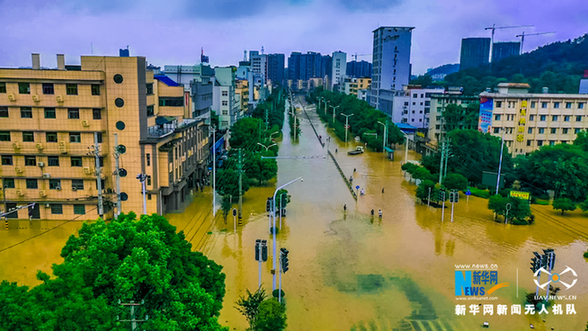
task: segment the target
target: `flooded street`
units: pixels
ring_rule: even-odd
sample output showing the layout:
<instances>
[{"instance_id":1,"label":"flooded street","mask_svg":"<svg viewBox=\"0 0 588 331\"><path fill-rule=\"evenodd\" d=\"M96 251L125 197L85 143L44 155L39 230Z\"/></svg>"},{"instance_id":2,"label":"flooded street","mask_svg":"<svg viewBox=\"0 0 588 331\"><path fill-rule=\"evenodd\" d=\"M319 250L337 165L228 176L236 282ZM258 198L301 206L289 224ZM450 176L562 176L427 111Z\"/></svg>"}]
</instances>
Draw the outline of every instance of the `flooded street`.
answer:
<instances>
[{"instance_id":1,"label":"flooded street","mask_svg":"<svg viewBox=\"0 0 588 331\"><path fill-rule=\"evenodd\" d=\"M254 258L255 239L268 239L269 261L262 264L262 283L267 292L271 292L272 249L265 203L276 187L300 176L305 180L286 187L292 199L277 238L278 248L285 247L290 251L290 269L282 278L290 330L477 330L485 320L496 330L528 330L531 323L539 330L583 330L588 319L588 265L582 255L586 249L588 237L588 217L577 211L561 216L549 206L532 206L537 221L532 226L514 226L493 222L486 200L462 195L455 209L455 222L450 222L451 207L446 209L445 222L441 223L441 210L419 204L414 196L416 186L405 180L399 164L404 158L404 146L398 146L395 161L389 161L380 153L369 152L349 157L346 152L355 148L356 142L343 143L331 134L331 141L322 148L304 112L299 112L302 134L297 142L291 141L286 122L279 152L279 166L277 182L261 188L251 188L243 198L243 225L234 230L234 220L231 214L225 223L221 211L212 219L210 188L199 194L184 213L166 215L172 224L185 233L195 250L200 250L221 265L226 276L226 295L219 321L233 330L244 330L247 326L245 318L234 308L235 302L248 289L254 292L258 283L258 264ZM49 271L51 263L61 263L60 251L68 237L80 228L82 222L69 222L39 237L33 237L61 223L38 221L10 221L11 230L0 230L0 278L30 285L36 285L35 270ZM510 304L524 304L526 293L535 289L529 265L532 252L553 247L557 255L555 270L560 271L569 266L578 273L578 283L568 291L562 290L559 295L575 295L578 299L556 303L574 303L577 315L550 315L545 316L529 315L515 316L510 315ZM493 304L507 304L509 308L507 316L455 315L455 304L470 304L455 299L455 264L498 264L499 282L508 282L509 286L494 293L498 298ZM365 188L365 195L354 200L332 160L325 155L329 147L347 177L353 175L353 184ZM316 130L325 139L329 134L312 108L306 108ZM383 213L382 220L377 217L379 208ZM376 212L375 219L369 215L372 209ZM410 317L414 310L419 315Z\"/></svg>"}]
</instances>

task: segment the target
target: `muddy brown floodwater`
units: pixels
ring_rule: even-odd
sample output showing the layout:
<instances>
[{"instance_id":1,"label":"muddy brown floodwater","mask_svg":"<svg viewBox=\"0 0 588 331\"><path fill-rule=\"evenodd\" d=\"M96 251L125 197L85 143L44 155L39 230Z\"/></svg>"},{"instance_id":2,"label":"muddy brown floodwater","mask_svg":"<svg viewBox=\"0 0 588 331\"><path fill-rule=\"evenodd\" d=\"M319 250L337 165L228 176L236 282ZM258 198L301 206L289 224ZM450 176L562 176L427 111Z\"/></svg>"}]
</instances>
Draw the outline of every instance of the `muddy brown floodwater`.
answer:
<instances>
[{"instance_id":1,"label":"muddy brown floodwater","mask_svg":"<svg viewBox=\"0 0 588 331\"><path fill-rule=\"evenodd\" d=\"M243 224L234 231L233 217L229 216L225 224L222 215L212 219L210 190L196 196L192 204L184 213L167 215L171 223L183 230L195 249L202 251L224 267L227 292L219 321L233 330L244 330L247 326L245 318L234 308L235 302L247 289L256 290L258 282L258 264L254 258L255 239L268 239L269 261L262 264L262 284L269 294L272 288L271 267L272 249L265 203L276 187L300 176L305 179L287 187L292 198L280 232L277 236L278 247L286 247L290 252L290 270L282 276L289 330L476 330L487 320L493 330L529 330L530 323L538 330L584 330L588 317L588 265L582 255L587 248L588 218L578 211L561 216L548 206L532 206L537 221L532 226L513 226L494 222L486 200L462 195L455 209L454 221L450 222L451 208L446 208L445 221L441 223L441 210L420 204L414 196L416 186L406 181L400 168L404 155L403 146L399 146L395 161L389 161L380 153L368 152L353 157L346 154L357 145L351 136L347 145L325 129L311 105L307 112L319 135L332 137L330 142L322 148L305 114L300 113L302 134L296 143L290 139L287 124L280 146L280 156L290 158L278 160L279 169L277 181L261 188L251 188L243 198ZM36 269L48 271L51 263L60 262L59 252L69 235L76 232L81 224L72 222L0 253L0 278L32 285L37 283L34 274ZM529 266L532 252L553 247L557 255L555 271L563 271L567 265L578 273L578 282L568 290L563 290L558 294L575 296L575 300L556 301L564 306L564 314L533 315L524 315L524 295L536 289ZM463 301L456 299L454 273L458 264L498 264L499 283L508 282L509 286L493 293L494 301ZM0 250L40 233L60 222L33 222L33 228L0 231ZM334 164L325 154L328 147L334 154L346 176L354 176L353 184L363 187L366 193L355 202ZM469 306L472 302L495 305L493 315L469 315ZM456 304L467 304L467 316L456 316ZM511 315L511 304L523 304L523 315ZM508 306L508 315L497 315L496 307L500 303ZM575 304L576 315L566 314L565 304ZM15 222L20 227L29 227L28 221ZM383 213L382 220L377 217L379 208ZM347 204L347 214L343 212L343 204ZM369 215L375 209L375 219ZM411 153L408 158L418 157Z\"/></svg>"}]
</instances>

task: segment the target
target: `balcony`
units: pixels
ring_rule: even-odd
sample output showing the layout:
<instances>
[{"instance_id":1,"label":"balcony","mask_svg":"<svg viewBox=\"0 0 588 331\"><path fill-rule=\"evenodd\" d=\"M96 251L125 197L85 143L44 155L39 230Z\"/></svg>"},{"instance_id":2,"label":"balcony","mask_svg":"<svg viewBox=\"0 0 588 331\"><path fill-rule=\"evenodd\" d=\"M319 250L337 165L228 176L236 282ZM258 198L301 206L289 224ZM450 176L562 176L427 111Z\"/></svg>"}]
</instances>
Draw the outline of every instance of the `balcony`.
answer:
<instances>
[{"instance_id":1,"label":"balcony","mask_svg":"<svg viewBox=\"0 0 588 331\"><path fill-rule=\"evenodd\" d=\"M157 117L156 121L156 125L148 127L148 131L147 133L148 137L153 138L161 138L173 133L177 126L176 123L177 123L176 118L172 117L160 116L162 117Z\"/></svg>"}]
</instances>

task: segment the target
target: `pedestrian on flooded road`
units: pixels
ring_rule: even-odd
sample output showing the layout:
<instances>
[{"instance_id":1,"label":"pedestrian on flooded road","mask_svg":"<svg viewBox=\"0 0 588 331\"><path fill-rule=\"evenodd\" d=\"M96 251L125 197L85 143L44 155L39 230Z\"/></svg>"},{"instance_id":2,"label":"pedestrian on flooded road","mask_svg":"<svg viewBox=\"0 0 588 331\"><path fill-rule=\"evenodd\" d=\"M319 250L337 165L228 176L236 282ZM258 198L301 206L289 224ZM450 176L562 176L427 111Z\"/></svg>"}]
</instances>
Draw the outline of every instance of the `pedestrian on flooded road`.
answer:
<instances>
[{"instance_id":1,"label":"pedestrian on flooded road","mask_svg":"<svg viewBox=\"0 0 588 331\"><path fill-rule=\"evenodd\" d=\"M382 211L383 210L379 209L379 218L382 218Z\"/></svg>"},{"instance_id":2,"label":"pedestrian on flooded road","mask_svg":"<svg viewBox=\"0 0 588 331\"><path fill-rule=\"evenodd\" d=\"M356 171L356 168L354 168L353 173L357 172Z\"/></svg>"},{"instance_id":3,"label":"pedestrian on flooded road","mask_svg":"<svg viewBox=\"0 0 588 331\"><path fill-rule=\"evenodd\" d=\"M374 209L372 209L371 211L371 215L373 218L374 214Z\"/></svg>"},{"instance_id":4,"label":"pedestrian on flooded road","mask_svg":"<svg viewBox=\"0 0 588 331\"><path fill-rule=\"evenodd\" d=\"M338 151L338 149L336 149L335 152L336 154Z\"/></svg>"},{"instance_id":5,"label":"pedestrian on flooded road","mask_svg":"<svg viewBox=\"0 0 588 331\"><path fill-rule=\"evenodd\" d=\"M361 189L361 196L364 196L364 189Z\"/></svg>"},{"instance_id":6,"label":"pedestrian on flooded road","mask_svg":"<svg viewBox=\"0 0 588 331\"><path fill-rule=\"evenodd\" d=\"M345 213L347 209L346 204L345 203L343 207L344 211Z\"/></svg>"},{"instance_id":7,"label":"pedestrian on flooded road","mask_svg":"<svg viewBox=\"0 0 588 331\"><path fill-rule=\"evenodd\" d=\"M385 189L383 187L382 190L382 194L384 194Z\"/></svg>"}]
</instances>

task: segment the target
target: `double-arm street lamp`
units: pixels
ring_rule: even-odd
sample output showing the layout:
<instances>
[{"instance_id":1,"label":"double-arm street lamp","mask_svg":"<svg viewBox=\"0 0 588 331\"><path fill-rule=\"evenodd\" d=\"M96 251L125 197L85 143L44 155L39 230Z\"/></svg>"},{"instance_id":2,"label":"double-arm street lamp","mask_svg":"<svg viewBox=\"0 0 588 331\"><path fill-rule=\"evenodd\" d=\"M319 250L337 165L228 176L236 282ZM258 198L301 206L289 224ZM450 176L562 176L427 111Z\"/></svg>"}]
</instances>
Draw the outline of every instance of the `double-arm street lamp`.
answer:
<instances>
[{"instance_id":1,"label":"double-arm street lamp","mask_svg":"<svg viewBox=\"0 0 588 331\"><path fill-rule=\"evenodd\" d=\"M268 146L266 146L263 144L258 142L257 144L265 148L267 152L269 149L270 148L274 146L278 146L276 145L278 144L274 143Z\"/></svg>"},{"instance_id":2,"label":"double-arm street lamp","mask_svg":"<svg viewBox=\"0 0 588 331\"><path fill-rule=\"evenodd\" d=\"M387 120L386 123L382 123L381 121L378 121L378 123L384 126L383 143L383 153L385 153L385 149L387 141Z\"/></svg>"},{"instance_id":3,"label":"double-arm street lamp","mask_svg":"<svg viewBox=\"0 0 588 331\"><path fill-rule=\"evenodd\" d=\"M354 115L355 114L346 115L348 114L341 113L341 115L346 117L345 132L345 142L347 143L348 126L348 119L349 117ZM337 107L339 107L338 105Z\"/></svg>"},{"instance_id":4,"label":"double-arm street lamp","mask_svg":"<svg viewBox=\"0 0 588 331\"><path fill-rule=\"evenodd\" d=\"M333 124L334 126L335 118L335 110L340 107L340 105L336 106L331 106L333 105L329 106L333 109Z\"/></svg>"}]
</instances>

